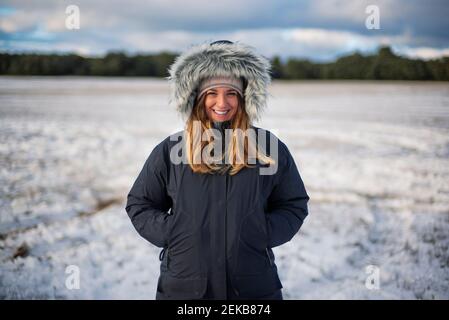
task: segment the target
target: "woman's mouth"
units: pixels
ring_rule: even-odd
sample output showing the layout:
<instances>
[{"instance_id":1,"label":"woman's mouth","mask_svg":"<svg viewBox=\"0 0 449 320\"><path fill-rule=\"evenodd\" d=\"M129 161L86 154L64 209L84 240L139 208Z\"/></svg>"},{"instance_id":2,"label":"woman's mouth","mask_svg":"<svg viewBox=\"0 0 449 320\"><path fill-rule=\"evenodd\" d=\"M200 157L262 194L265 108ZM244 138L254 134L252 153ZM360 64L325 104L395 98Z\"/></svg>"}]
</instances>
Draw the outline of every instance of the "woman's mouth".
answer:
<instances>
[{"instance_id":1,"label":"woman's mouth","mask_svg":"<svg viewBox=\"0 0 449 320\"><path fill-rule=\"evenodd\" d=\"M212 109L216 114L221 115L226 115L230 110L231 109L223 110Z\"/></svg>"}]
</instances>

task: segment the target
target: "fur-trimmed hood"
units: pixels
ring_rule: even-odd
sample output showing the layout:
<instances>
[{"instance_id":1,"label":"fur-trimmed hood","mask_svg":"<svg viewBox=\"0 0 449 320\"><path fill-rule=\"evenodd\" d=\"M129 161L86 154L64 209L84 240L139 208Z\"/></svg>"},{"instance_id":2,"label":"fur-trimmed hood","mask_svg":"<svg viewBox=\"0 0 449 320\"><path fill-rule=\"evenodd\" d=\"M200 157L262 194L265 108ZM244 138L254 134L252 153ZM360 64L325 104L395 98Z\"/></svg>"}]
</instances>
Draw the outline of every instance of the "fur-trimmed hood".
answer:
<instances>
[{"instance_id":1,"label":"fur-trimmed hood","mask_svg":"<svg viewBox=\"0 0 449 320\"><path fill-rule=\"evenodd\" d=\"M184 118L188 118L194 105L197 94L197 90L201 80L208 77L223 76L243 77L247 85L244 91L244 95L246 110L251 122L259 119L262 111L266 105L267 93L267 87L271 80L270 74L271 68L270 62L262 56L255 53L252 48L240 43L221 42L221 43L204 44L192 47L178 57L169 69L169 78L171 89L170 104L178 110Z\"/></svg>"}]
</instances>

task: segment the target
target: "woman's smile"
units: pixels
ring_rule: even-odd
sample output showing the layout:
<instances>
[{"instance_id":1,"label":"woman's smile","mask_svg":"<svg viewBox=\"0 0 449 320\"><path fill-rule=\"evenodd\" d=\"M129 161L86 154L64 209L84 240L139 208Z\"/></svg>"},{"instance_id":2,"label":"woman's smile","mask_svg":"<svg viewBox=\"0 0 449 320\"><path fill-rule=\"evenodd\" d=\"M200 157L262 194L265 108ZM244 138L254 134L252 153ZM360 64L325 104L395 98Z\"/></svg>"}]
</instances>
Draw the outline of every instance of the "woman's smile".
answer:
<instances>
[{"instance_id":1,"label":"woman's smile","mask_svg":"<svg viewBox=\"0 0 449 320\"><path fill-rule=\"evenodd\" d=\"M212 109L216 114L221 115L226 115L230 110L231 109L224 110Z\"/></svg>"}]
</instances>

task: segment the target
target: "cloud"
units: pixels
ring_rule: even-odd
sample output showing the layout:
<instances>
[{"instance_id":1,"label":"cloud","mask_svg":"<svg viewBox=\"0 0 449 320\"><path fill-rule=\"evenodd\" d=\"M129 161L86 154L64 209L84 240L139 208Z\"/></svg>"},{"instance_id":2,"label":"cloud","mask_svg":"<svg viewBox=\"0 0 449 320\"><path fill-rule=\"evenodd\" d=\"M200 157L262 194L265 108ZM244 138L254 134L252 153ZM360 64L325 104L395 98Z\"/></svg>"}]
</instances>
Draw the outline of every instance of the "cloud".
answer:
<instances>
[{"instance_id":1,"label":"cloud","mask_svg":"<svg viewBox=\"0 0 449 320\"><path fill-rule=\"evenodd\" d=\"M125 50L131 53L146 51L155 52L163 50L182 51L190 45L225 38L245 42L257 47L264 55L297 56L325 61L352 51L372 52L381 44L391 45L404 54L430 56L430 49L435 54L445 54L445 48L449 47L449 16L447 3L442 0L417 1L413 0L313 0L301 1L293 0L277 1L235 0L216 2L201 0L187 3L183 0L121 1L117 0L77 1L81 14L81 30L71 30L65 28L65 8L74 2L67 0L57 1L43 0L37 2L21 0L5 1L0 10L0 45L3 50L59 50L81 52L85 54L102 54L110 50ZM381 17L381 30L367 30L365 26L365 7L371 3L379 6Z\"/></svg>"},{"instance_id":2,"label":"cloud","mask_svg":"<svg viewBox=\"0 0 449 320\"><path fill-rule=\"evenodd\" d=\"M403 54L410 57L415 58L419 58L427 60L430 59L436 59L445 56L449 57L449 47L441 49L430 48L428 47L419 47L415 48L404 48L402 51Z\"/></svg>"}]
</instances>

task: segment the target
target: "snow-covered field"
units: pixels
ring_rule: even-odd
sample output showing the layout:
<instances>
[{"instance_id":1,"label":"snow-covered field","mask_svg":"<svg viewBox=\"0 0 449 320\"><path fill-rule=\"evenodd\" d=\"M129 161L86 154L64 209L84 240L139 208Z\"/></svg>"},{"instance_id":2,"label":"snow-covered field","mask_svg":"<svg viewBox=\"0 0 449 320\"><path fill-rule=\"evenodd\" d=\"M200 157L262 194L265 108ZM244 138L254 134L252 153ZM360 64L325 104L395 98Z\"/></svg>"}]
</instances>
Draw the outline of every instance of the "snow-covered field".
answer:
<instances>
[{"instance_id":1,"label":"snow-covered field","mask_svg":"<svg viewBox=\"0 0 449 320\"><path fill-rule=\"evenodd\" d=\"M286 299L449 299L449 83L362 82L277 82L272 85L269 106L258 126L272 130L286 143L296 160L310 197L310 214L299 233L290 243L274 249ZM0 83L0 299L44 298L73 299L154 299L159 266L158 250L137 235L124 209L126 195L152 148L167 135L182 128L181 119L167 107L168 87L164 81L155 79L2 77ZM71 265L78 266L80 274L80 288L69 290L65 281L74 275L65 269Z\"/></svg>"}]
</instances>

